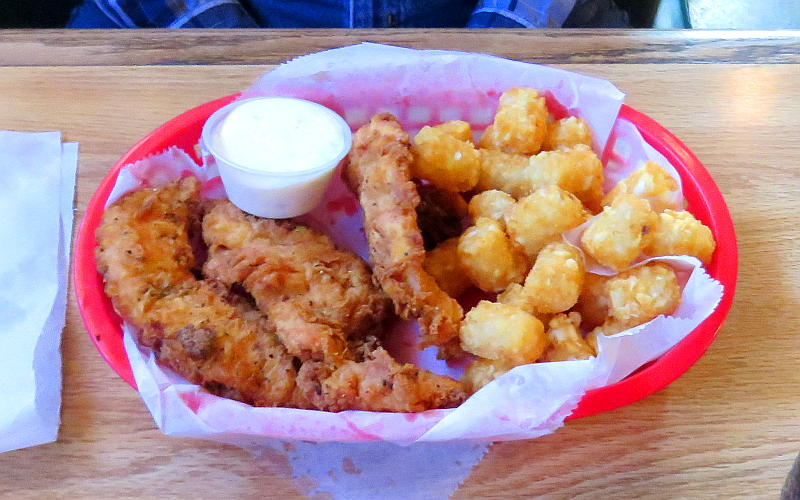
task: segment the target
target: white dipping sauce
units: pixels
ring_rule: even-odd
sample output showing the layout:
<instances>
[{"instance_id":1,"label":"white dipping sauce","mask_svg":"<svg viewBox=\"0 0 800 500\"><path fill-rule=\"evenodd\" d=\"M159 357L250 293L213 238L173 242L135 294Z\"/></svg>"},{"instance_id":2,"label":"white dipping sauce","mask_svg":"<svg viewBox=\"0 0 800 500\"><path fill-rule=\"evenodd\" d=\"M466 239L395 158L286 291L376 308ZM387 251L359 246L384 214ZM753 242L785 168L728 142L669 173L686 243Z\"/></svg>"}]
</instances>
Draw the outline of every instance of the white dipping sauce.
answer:
<instances>
[{"instance_id":1,"label":"white dipping sauce","mask_svg":"<svg viewBox=\"0 0 800 500\"><path fill-rule=\"evenodd\" d=\"M213 135L213 142L216 152L230 162L247 168L272 172L299 172L317 168L333 159L341 152L345 138L340 124L331 113L327 113L318 105L305 101L290 99L254 99L237 106L226 116Z\"/></svg>"},{"instance_id":2,"label":"white dipping sauce","mask_svg":"<svg viewBox=\"0 0 800 500\"><path fill-rule=\"evenodd\" d=\"M315 103L298 99L265 97L237 101L215 112L205 124L202 136L203 147L214 157L229 199L242 210L260 216L274 218L294 217L310 211L320 202L334 169L350 149L351 137L349 126L341 117L329 109Z\"/></svg>"}]
</instances>

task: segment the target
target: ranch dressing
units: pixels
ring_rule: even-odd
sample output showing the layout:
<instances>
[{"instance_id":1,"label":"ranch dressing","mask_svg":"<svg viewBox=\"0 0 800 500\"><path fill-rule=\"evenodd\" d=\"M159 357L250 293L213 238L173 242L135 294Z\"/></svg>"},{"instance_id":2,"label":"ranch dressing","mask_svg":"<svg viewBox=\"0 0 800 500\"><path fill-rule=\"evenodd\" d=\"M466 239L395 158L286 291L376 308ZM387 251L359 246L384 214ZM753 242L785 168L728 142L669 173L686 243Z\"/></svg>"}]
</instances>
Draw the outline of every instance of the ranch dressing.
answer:
<instances>
[{"instance_id":1,"label":"ranch dressing","mask_svg":"<svg viewBox=\"0 0 800 500\"><path fill-rule=\"evenodd\" d=\"M213 114L205 124L202 137L202 146L215 160L230 200L241 209L256 215L273 218L293 217L309 211L319 203L334 169L349 150L351 141L350 129L344 120L331 110L313 102L292 98L270 97L236 101Z\"/></svg>"}]
</instances>

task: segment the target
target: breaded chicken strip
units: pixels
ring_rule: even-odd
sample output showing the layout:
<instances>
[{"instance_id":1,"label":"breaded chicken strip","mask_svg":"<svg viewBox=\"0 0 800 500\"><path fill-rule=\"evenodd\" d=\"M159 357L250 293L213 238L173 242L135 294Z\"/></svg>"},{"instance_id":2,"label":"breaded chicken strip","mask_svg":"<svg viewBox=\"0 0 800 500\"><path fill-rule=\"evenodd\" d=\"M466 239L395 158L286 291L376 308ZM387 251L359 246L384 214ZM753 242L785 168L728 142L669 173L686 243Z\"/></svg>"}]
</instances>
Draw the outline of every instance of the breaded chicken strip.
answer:
<instances>
[{"instance_id":1,"label":"breaded chicken strip","mask_svg":"<svg viewBox=\"0 0 800 500\"><path fill-rule=\"evenodd\" d=\"M433 408L448 408L457 406L465 399L466 395L460 383L452 379L423 370L411 364L399 364L384 349L380 348L371 353L369 358L361 362L346 362L322 382L322 390L325 400L325 409L329 411L338 411L349 409L395 412L418 412Z\"/></svg>"},{"instance_id":2,"label":"breaded chicken strip","mask_svg":"<svg viewBox=\"0 0 800 500\"><path fill-rule=\"evenodd\" d=\"M128 194L108 208L96 233L98 244L96 255L98 270L103 274L107 292L118 312L129 322L140 329L139 340L154 350L161 361L195 383L202 385L215 394L260 406L295 406L295 370L292 359L278 341L263 317L250 306L213 283L198 281L192 273L194 259L190 241L190 230L198 226L199 182L194 178L187 178L156 189L143 189Z\"/></svg>"},{"instance_id":3,"label":"breaded chicken strip","mask_svg":"<svg viewBox=\"0 0 800 500\"><path fill-rule=\"evenodd\" d=\"M378 114L354 134L353 146L345 166L345 177L351 188L357 193L365 215L365 229L369 244L373 271L383 289L393 301L398 314L407 319L419 319L424 333L422 346L433 345L441 346L450 345L457 336L463 311L457 302L443 291L424 269L425 251L415 209L421 201L415 185L411 180L410 167L413 160L409 147L409 137L391 114Z\"/></svg>"},{"instance_id":4,"label":"breaded chicken strip","mask_svg":"<svg viewBox=\"0 0 800 500\"><path fill-rule=\"evenodd\" d=\"M288 222L257 218L244 213L225 200L212 207L203 219L203 236L209 247L209 257L204 266L204 275L230 285L241 283L272 321L281 340L290 353L304 359L329 359L336 363L352 358L347 349L347 340L360 339L380 326L388 310L388 297L374 285L368 267L355 254L336 249L330 238L311 229Z\"/></svg>"}]
</instances>

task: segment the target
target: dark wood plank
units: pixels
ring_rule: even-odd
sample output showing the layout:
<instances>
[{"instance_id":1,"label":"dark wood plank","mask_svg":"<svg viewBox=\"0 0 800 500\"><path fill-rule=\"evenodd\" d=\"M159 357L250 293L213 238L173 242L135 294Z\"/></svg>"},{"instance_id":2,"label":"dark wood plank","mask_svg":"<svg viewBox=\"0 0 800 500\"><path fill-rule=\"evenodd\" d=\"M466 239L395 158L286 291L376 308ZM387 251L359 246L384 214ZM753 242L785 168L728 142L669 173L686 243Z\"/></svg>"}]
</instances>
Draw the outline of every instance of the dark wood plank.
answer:
<instances>
[{"instance_id":1,"label":"dark wood plank","mask_svg":"<svg viewBox=\"0 0 800 500\"><path fill-rule=\"evenodd\" d=\"M484 52L520 60L550 64L615 64L702 63L775 64L800 63L800 31L755 32L627 30L450 30L408 29L404 30L39 30L10 30L0 32L0 66L61 66L229 64L277 64L303 54L366 41L389 43L416 48L432 48Z\"/></svg>"}]
</instances>

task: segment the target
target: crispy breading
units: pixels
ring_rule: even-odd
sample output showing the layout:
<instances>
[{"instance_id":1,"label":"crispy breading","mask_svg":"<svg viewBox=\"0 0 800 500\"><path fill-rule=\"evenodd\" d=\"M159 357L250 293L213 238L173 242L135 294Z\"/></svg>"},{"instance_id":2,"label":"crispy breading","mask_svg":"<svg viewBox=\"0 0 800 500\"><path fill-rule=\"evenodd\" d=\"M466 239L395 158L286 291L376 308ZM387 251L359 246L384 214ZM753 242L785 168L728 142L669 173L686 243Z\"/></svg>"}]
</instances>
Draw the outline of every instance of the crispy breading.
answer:
<instances>
[{"instance_id":1,"label":"crispy breading","mask_svg":"<svg viewBox=\"0 0 800 500\"><path fill-rule=\"evenodd\" d=\"M203 218L203 237L208 246L208 259L203 267L204 275L221 281L229 286L239 283L250 293L275 326L279 337L290 353L303 359L329 359L338 362L349 358L346 341L363 337L380 326L386 316L388 299L373 283L367 265L352 253L337 249L327 236L291 222L257 218L246 214L226 200L213 206Z\"/></svg>"},{"instance_id":2,"label":"crispy breading","mask_svg":"<svg viewBox=\"0 0 800 500\"><path fill-rule=\"evenodd\" d=\"M293 396L295 372L291 358L277 339L267 322L248 305L212 283L197 280L192 273L194 259L190 241L190 229L195 229L198 218L199 184L195 178L187 178L156 189L143 189L128 194L108 208L96 233L98 244L96 255L98 269L104 276L106 290L118 312L129 322L140 329L139 338L142 343L154 349L160 361L211 392L255 405L294 406Z\"/></svg>"},{"instance_id":3,"label":"crispy breading","mask_svg":"<svg viewBox=\"0 0 800 500\"><path fill-rule=\"evenodd\" d=\"M465 399L466 395L460 383L448 377L441 376L421 369L411 364L399 364L384 349L380 348L371 353L369 358L361 362L348 361L339 367L323 381L321 386L326 410L335 411L354 409L394 412L416 412L434 408L448 408L457 406Z\"/></svg>"},{"instance_id":4,"label":"crispy breading","mask_svg":"<svg viewBox=\"0 0 800 500\"><path fill-rule=\"evenodd\" d=\"M336 250L328 238L309 229L246 216L224 201L211 208L214 240L212 255L218 268L229 262L231 276L243 272L234 263L248 262L249 256L232 254L250 245L259 247L252 258L279 261L269 272L248 276L254 295L271 293L288 297L271 305L269 318L250 304L251 299L215 280L197 280L190 233L199 230L199 183L192 177L155 189L143 189L128 194L108 209L97 232L97 265L105 278L107 291L119 313L140 330L139 341L154 350L161 362L214 394L259 406L285 406L335 411L354 409L407 412L455 406L467 397L458 381L393 361L368 332L380 323L389 300L371 284L368 268L353 255ZM322 361L304 360L289 354L276 333L276 326L297 333L301 339L346 339L336 346L341 352ZM325 327L329 333L320 336L316 329ZM287 262L303 272L293 273Z\"/></svg>"},{"instance_id":5,"label":"crispy breading","mask_svg":"<svg viewBox=\"0 0 800 500\"><path fill-rule=\"evenodd\" d=\"M424 269L425 252L415 210L420 200L415 185L411 180L410 169L413 160L409 148L409 137L391 114L380 114L373 117L370 123L360 128L353 136L353 146L345 165L345 179L358 196L365 215L364 227L369 244L373 271L383 289L393 300L397 313L406 319L419 319L424 333L422 346L446 344L457 336L463 312L459 304L444 292Z\"/></svg>"}]
</instances>

